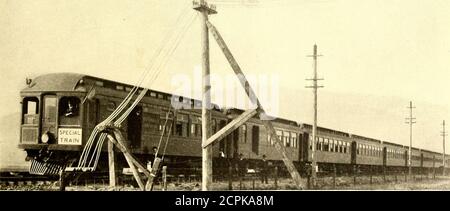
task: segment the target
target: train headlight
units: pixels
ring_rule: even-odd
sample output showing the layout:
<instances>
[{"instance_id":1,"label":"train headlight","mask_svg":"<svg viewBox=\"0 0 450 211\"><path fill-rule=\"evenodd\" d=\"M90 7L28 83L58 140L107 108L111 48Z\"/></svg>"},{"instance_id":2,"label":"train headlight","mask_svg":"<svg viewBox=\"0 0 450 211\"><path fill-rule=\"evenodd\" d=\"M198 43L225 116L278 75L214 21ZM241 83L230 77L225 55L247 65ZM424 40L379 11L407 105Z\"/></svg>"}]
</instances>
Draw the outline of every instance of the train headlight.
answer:
<instances>
[{"instance_id":1,"label":"train headlight","mask_svg":"<svg viewBox=\"0 0 450 211\"><path fill-rule=\"evenodd\" d=\"M46 142L47 144L50 138L48 134L48 132L44 133L41 137L41 142L46 144Z\"/></svg>"}]
</instances>

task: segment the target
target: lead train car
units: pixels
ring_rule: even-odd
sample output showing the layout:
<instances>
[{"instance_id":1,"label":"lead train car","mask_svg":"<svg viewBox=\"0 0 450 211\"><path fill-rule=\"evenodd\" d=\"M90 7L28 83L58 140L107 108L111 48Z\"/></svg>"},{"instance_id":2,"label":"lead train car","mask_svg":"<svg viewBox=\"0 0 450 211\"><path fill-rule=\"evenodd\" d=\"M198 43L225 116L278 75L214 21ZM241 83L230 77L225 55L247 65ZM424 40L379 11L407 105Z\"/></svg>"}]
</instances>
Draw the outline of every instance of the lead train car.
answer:
<instances>
[{"instance_id":1,"label":"lead train car","mask_svg":"<svg viewBox=\"0 0 450 211\"><path fill-rule=\"evenodd\" d=\"M22 110L19 148L24 149L27 153L27 159L33 161L31 173L46 174L55 174L65 166L76 163L93 128L110 115L131 90L133 86L85 75L70 73L54 73L40 76L33 80L21 93ZM124 122L121 128L131 152L143 162L147 162L153 153L152 149L158 145L167 115L168 119L167 127L172 124L171 137L168 143L164 162L174 169L197 169L201 167L201 118L200 101L173 95L158 91L150 90ZM319 127L316 142L316 156L320 172L330 172L332 168L337 167L338 171L353 171L355 166L360 166L363 171L367 167L378 169L382 167L406 167L405 147L326 128ZM224 155L227 159L236 160L240 153L249 161L248 168L258 168L258 162L263 154L283 171L281 156L275 149L274 144L261 122L258 118L252 118L228 136L213 145L214 168L225 168L226 164L219 156ZM283 143L289 157L305 176L305 167L311 164L311 125L274 117L273 123L277 135ZM212 111L212 131L216 132L244 111L237 109L220 109L216 105ZM430 167L430 155L420 153L420 149L413 149L413 167ZM100 159L99 169L107 167L107 156L103 154ZM172 104L182 108L174 112L168 110ZM119 167L127 167L124 160L119 160ZM433 154L436 160L442 159L437 152ZM215 171L216 175L224 171ZM102 150L106 151L106 143ZM436 167L442 166L440 162Z\"/></svg>"},{"instance_id":2,"label":"lead train car","mask_svg":"<svg viewBox=\"0 0 450 211\"><path fill-rule=\"evenodd\" d=\"M80 156L83 149L94 127L110 115L131 90L132 86L80 74L66 73L54 73L40 76L33 80L26 88L21 91L22 116L19 148L24 149L27 153L27 160L32 160L32 173L41 174L54 174L67 165L74 164ZM143 162L148 161L154 147L158 146L167 115L169 119L166 127L172 126L170 140L167 145L167 162L178 163L189 162L193 165L199 164L201 153L201 111L190 106L201 106L201 102L151 90L141 101L122 124L121 130L132 153L136 155ZM217 109L212 109L213 131L217 131L227 123L227 117ZM178 109L175 117L173 111L168 111L173 102L186 109ZM219 144L215 144L213 148L215 157L219 156ZM106 157L100 160L99 168L106 167ZM102 149L106 152L106 143ZM165 136L169 130L167 127ZM165 142L160 144L164 146Z\"/></svg>"}]
</instances>

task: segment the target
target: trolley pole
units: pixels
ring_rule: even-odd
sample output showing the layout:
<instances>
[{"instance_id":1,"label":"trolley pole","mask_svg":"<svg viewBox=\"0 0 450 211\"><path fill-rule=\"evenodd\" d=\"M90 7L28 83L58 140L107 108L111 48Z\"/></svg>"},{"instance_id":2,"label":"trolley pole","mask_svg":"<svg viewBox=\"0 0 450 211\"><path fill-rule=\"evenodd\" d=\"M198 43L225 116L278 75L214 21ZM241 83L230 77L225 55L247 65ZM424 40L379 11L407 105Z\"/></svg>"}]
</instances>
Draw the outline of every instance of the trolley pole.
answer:
<instances>
[{"instance_id":1,"label":"trolley pole","mask_svg":"<svg viewBox=\"0 0 450 211\"><path fill-rule=\"evenodd\" d=\"M311 88L313 89L314 99L314 118L313 122L311 146L312 146L311 151L312 168L310 169L312 170L311 175L311 181L312 187L315 187L316 181L316 177L317 165L315 156L317 131L317 89L319 88L323 88L323 86L318 86L318 80L324 80L322 79L317 78L317 57L323 56L321 55L317 55L317 46L315 43L313 51L313 55L309 55L308 57L313 57L314 63L314 77L311 79L305 79L313 81L313 85L311 86L306 86L306 88Z\"/></svg>"},{"instance_id":2,"label":"trolley pole","mask_svg":"<svg viewBox=\"0 0 450 211\"><path fill-rule=\"evenodd\" d=\"M193 9L194 9L200 12L201 22L201 34L202 56L202 124L202 143L205 144L207 139L211 136L211 116L210 112L211 106L211 98L210 71L209 48L209 36L207 24L209 14L214 14L216 13L214 5L208 5L205 0L193 1ZM212 182L212 145L202 149L202 190L205 191L209 190Z\"/></svg>"},{"instance_id":3,"label":"trolley pole","mask_svg":"<svg viewBox=\"0 0 450 211\"><path fill-rule=\"evenodd\" d=\"M412 125L417 122L413 121L417 118L413 118L412 111L415 107L413 107L412 102L411 100L410 103L409 107L407 107L410 111L410 117L405 119L408 121L406 123L410 125L410 141L409 150L408 155L409 153L408 160L408 175L410 179L412 175L412 165L411 161L412 153Z\"/></svg>"},{"instance_id":4,"label":"trolley pole","mask_svg":"<svg viewBox=\"0 0 450 211\"><path fill-rule=\"evenodd\" d=\"M442 130L441 135L443 138L443 147L442 162L443 170L442 175L445 176L445 138L447 135L445 128L445 121L444 119L442 124L443 128L443 132Z\"/></svg>"}]
</instances>

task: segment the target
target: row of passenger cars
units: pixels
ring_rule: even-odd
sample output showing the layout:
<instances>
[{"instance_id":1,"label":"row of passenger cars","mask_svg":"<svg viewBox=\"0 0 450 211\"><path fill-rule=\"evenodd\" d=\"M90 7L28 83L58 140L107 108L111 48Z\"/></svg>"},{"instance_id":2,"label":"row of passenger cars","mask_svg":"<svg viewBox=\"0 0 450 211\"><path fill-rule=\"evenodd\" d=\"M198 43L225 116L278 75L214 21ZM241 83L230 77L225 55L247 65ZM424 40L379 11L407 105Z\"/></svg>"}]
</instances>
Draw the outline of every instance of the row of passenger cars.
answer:
<instances>
[{"instance_id":1,"label":"row of passenger cars","mask_svg":"<svg viewBox=\"0 0 450 211\"><path fill-rule=\"evenodd\" d=\"M42 167L47 163L63 166L78 159L91 132L97 124L109 116L132 89L130 85L81 74L67 73L57 73L38 76L21 91L22 116L20 129L21 133L19 147L27 152L27 158L40 167L41 174L48 174L56 171L49 171ZM160 138L167 118L168 123L165 127L172 127L170 137L165 154L165 161L168 165L186 168L201 167L201 118L200 101L153 90L150 90L124 122L121 129L133 154L144 162L153 156L153 148L159 145ZM408 164L408 147L397 144L373 139L340 131L319 127L316 142L316 157L320 170L326 171L335 166L342 171L351 171L356 165L362 169L383 168L404 169ZM260 119L253 118L222 140L213 145L214 159L222 158L235 159L241 154L253 165L264 155L275 165L282 165L281 158ZM311 162L311 125L276 117L273 122L277 135L283 142L289 157L303 174ZM442 154L422 149L412 148L412 166L421 169L442 167ZM244 111L237 109L225 109L215 106L212 110L212 131L216 132ZM100 169L107 167L107 155L103 154L99 165ZM126 167L126 163L122 160L118 167ZM179 108L175 112L170 107L175 105ZM105 145L103 151L107 151Z\"/></svg>"}]
</instances>

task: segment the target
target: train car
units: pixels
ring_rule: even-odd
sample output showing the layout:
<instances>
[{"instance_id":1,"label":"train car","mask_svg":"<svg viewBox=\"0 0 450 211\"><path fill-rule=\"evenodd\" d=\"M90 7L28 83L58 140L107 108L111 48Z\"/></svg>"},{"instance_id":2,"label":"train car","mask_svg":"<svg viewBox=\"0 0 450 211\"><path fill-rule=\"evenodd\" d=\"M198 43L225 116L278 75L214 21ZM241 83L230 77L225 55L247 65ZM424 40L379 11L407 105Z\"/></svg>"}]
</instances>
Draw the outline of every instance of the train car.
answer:
<instances>
[{"instance_id":1,"label":"train car","mask_svg":"<svg viewBox=\"0 0 450 211\"><path fill-rule=\"evenodd\" d=\"M353 144L356 148L356 164L362 167L366 167L381 166L383 165L383 150L380 139L378 140L361 136L355 135L352 134L351 137L353 141Z\"/></svg>"},{"instance_id":2,"label":"train car","mask_svg":"<svg viewBox=\"0 0 450 211\"><path fill-rule=\"evenodd\" d=\"M284 169L282 163L282 156L275 148L275 144L260 119L256 118L251 118L232 133L232 137L225 142L224 146L228 156L232 158L237 154L242 154L245 159L248 160L248 168L257 170L259 161L261 160L263 155L269 160L272 165L280 167L282 172ZM273 117L272 124L275 128L276 134L283 144L287 153L288 158L293 161L295 165L299 165L299 157L301 146L299 145L302 135L299 127L296 122L280 118ZM245 111L237 109L227 109L227 117L230 119L234 119Z\"/></svg>"},{"instance_id":3,"label":"train car","mask_svg":"<svg viewBox=\"0 0 450 211\"><path fill-rule=\"evenodd\" d=\"M131 90L133 86L84 75L71 73L56 73L39 76L26 86L21 92L22 116L19 148L24 149L27 153L27 159L33 162L31 170L39 170L38 174L55 174L64 166L72 164L78 159L89 136L94 127L110 115ZM132 153L145 162L149 155L155 152L151 150L159 144L163 127L173 125L170 131L167 127L166 133L171 132L171 138L167 145L167 162L175 162L179 159L187 160L194 159L200 163L198 158L201 154L201 111L197 109L177 109L177 112L169 112L169 107L176 103L180 106L191 108L195 105L202 105L199 101L152 90L150 90L122 124L121 130ZM212 111L213 130L217 131L228 119L216 106ZM215 157L219 157L219 144L215 144L213 148ZM107 150L105 145L103 150Z\"/></svg>"},{"instance_id":4,"label":"train car","mask_svg":"<svg viewBox=\"0 0 450 211\"><path fill-rule=\"evenodd\" d=\"M436 154L434 152L427 150L421 150L421 151L423 155L423 167L428 168L432 168L436 167L438 163L437 162Z\"/></svg>"},{"instance_id":5,"label":"train car","mask_svg":"<svg viewBox=\"0 0 450 211\"><path fill-rule=\"evenodd\" d=\"M393 143L384 141L382 145L383 145L383 156L385 160L385 165L388 167L404 167L408 166L407 159L408 152L403 145Z\"/></svg>"},{"instance_id":6,"label":"train car","mask_svg":"<svg viewBox=\"0 0 450 211\"><path fill-rule=\"evenodd\" d=\"M334 167L338 172L347 171L352 158L351 141L348 133L343 132L330 129L322 127L317 127L317 134L315 142L315 156L317 164L317 170L320 172L332 172ZM312 126L308 124L301 124L303 137L303 144L300 145L304 148L299 150L304 152L302 157L301 155L301 160L307 163L312 163L312 156L311 152L312 148Z\"/></svg>"}]
</instances>

